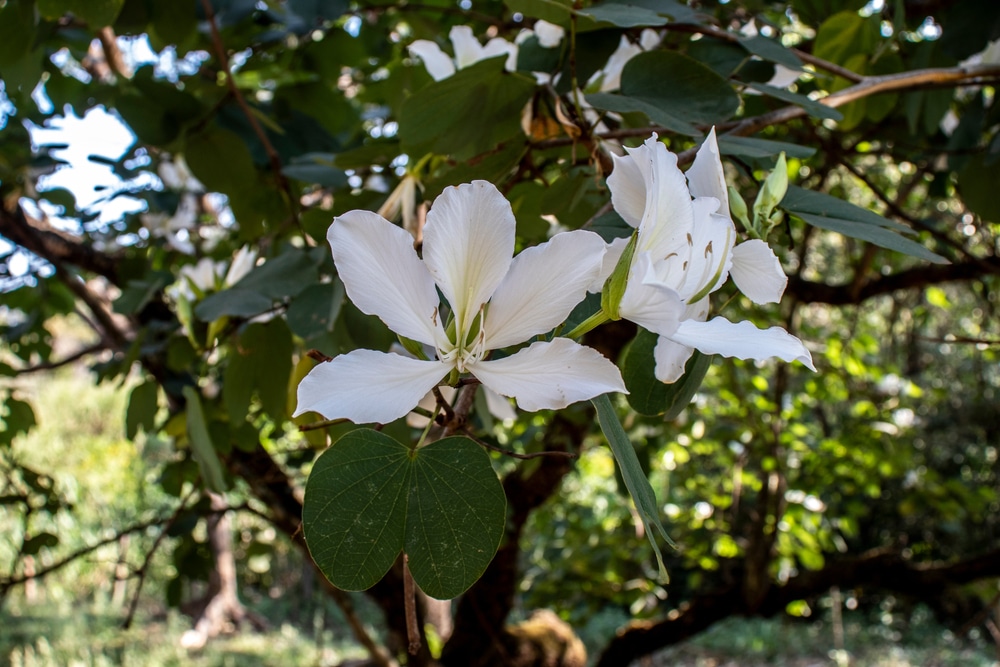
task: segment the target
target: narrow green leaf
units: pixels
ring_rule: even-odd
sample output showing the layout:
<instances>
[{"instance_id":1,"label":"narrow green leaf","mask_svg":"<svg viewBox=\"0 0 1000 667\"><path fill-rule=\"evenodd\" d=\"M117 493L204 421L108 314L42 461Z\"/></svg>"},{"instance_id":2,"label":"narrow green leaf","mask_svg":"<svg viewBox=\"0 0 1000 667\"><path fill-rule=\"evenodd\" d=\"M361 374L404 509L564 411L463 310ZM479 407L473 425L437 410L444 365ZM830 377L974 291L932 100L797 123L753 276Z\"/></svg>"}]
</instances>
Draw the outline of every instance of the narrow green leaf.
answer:
<instances>
[{"instance_id":1,"label":"narrow green leaf","mask_svg":"<svg viewBox=\"0 0 1000 667\"><path fill-rule=\"evenodd\" d=\"M939 264L948 264L948 260L934 253L921 244L883 227L872 225L864 222L789 211L810 225L869 242L884 248Z\"/></svg>"},{"instance_id":2,"label":"narrow green leaf","mask_svg":"<svg viewBox=\"0 0 1000 667\"><path fill-rule=\"evenodd\" d=\"M599 424L610 446L621 471L623 478L646 529L646 534L654 550L662 579L669 579L654 532L658 533L670 546L675 547L659 519L659 511L653 490L643 471L630 441L619 421L607 393L591 400L597 411Z\"/></svg>"},{"instance_id":3,"label":"narrow green leaf","mask_svg":"<svg viewBox=\"0 0 1000 667\"><path fill-rule=\"evenodd\" d=\"M903 224L887 219L880 215L839 198L831 195L791 185L790 184L780 206L791 213L808 213L821 216L843 219L883 227L903 233L912 234L912 230Z\"/></svg>"},{"instance_id":4,"label":"narrow green leaf","mask_svg":"<svg viewBox=\"0 0 1000 667\"><path fill-rule=\"evenodd\" d=\"M193 386L185 386L182 391L186 401L187 431L191 445L193 455L201 470L203 480L208 488L217 493L223 493L226 489L226 485L219 459L210 437L198 393Z\"/></svg>"},{"instance_id":5,"label":"narrow green leaf","mask_svg":"<svg viewBox=\"0 0 1000 667\"><path fill-rule=\"evenodd\" d=\"M820 119L828 119L838 121L843 120L843 114L835 108L828 106L799 93L794 93L789 90L768 85L764 83L750 82L748 87L770 97L802 107L810 116Z\"/></svg>"},{"instance_id":6,"label":"narrow green leaf","mask_svg":"<svg viewBox=\"0 0 1000 667\"><path fill-rule=\"evenodd\" d=\"M485 452L466 437L446 438L414 451L380 432L363 429L351 431L318 457L307 482L303 507L303 532L314 561L333 584L345 590L364 590L379 581L402 550L406 552L414 579L429 596L447 600L461 594L480 577L499 546L505 523L506 503L500 483Z\"/></svg>"}]
</instances>

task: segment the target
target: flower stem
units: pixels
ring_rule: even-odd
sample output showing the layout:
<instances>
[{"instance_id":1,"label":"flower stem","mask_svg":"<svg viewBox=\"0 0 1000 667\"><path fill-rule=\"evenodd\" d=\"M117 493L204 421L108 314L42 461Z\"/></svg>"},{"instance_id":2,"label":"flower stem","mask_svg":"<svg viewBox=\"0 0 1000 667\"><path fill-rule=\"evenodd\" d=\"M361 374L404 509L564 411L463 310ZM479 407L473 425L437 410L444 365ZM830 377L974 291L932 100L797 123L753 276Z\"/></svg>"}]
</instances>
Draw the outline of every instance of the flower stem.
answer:
<instances>
[{"instance_id":1,"label":"flower stem","mask_svg":"<svg viewBox=\"0 0 1000 667\"><path fill-rule=\"evenodd\" d=\"M562 336L575 339L579 337L611 319L602 308L572 329L572 330Z\"/></svg>"}]
</instances>

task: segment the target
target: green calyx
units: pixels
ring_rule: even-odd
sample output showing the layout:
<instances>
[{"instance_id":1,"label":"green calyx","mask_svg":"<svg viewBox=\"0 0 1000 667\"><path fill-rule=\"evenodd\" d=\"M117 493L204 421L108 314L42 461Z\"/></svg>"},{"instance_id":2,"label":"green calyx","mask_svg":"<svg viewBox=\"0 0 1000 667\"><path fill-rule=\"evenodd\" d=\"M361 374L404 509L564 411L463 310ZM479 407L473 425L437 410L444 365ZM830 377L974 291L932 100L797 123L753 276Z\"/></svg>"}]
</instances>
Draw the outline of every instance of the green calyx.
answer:
<instances>
[{"instance_id":1,"label":"green calyx","mask_svg":"<svg viewBox=\"0 0 1000 667\"><path fill-rule=\"evenodd\" d=\"M630 270L637 243L638 231L634 231L611 275L604 284L601 296L601 309L610 320L620 320L620 307L627 285Z\"/></svg>"}]
</instances>

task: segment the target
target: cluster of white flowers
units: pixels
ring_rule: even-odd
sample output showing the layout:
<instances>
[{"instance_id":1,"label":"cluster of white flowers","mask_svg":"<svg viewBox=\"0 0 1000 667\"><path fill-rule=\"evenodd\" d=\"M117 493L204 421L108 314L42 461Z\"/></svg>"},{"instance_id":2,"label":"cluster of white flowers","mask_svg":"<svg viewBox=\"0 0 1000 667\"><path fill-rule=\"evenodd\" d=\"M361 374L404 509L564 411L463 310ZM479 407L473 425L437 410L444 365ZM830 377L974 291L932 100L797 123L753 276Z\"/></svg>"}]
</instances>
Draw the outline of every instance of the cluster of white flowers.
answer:
<instances>
[{"instance_id":1,"label":"cluster of white flowers","mask_svg":"<svg viewBox=\"0 0 1000 667\"><path fill-rule=\"evenodd\" d=\"M253 269L256 264L257 252L245 246L237 251L230 262L214 261L208 257L204 257L194 264L186 265L180 269L179 279L167 292L174 298L183 298L189 301L196 301L208 293L230 287L235 284Z\"/></svg>"},{"instance_id":2,"label":"cluster of white flowers","mask_svg":"<svg viewBox=\"0 0 1000 667\"><path fill-rule=\"evenodd\" d=\"M492 393L514 398L523 410L556 409L625 387L618 368L598 352L565 337L537 340L509 355L492 354L519 345L559 327L588 292L603 288L606 317L630 319L661 336L656 349L656 376L667 383L679 378L693 350L742 358L797 360L812 368L811 356L799 340L778 327L761 330L748 322L733 323L719 316L707 322L709 298L731 275L738 288L756 303L778 302L787 282L777 258L763 240L736 242L736 228L729 214L724 174L713 129L686 175L677 167L677 158L654 136L616 160L616 168L608 181L615 210L637 230L633 237L606 244L597 234L581 230L564 232L513 257L516 224L510 205L493 185L483 180L448 188L433 203L425 224L422 258L415 251L411 235L373 212L353 210L335 219L327 234L338 273L352 302L365 313L375 315L401 337L433 351L422 358L358 349L315 367L299 385L297 415L311 410L331 419L386 423L406 415L432 388L468 372Z\"/></svg>"}]
</instances>

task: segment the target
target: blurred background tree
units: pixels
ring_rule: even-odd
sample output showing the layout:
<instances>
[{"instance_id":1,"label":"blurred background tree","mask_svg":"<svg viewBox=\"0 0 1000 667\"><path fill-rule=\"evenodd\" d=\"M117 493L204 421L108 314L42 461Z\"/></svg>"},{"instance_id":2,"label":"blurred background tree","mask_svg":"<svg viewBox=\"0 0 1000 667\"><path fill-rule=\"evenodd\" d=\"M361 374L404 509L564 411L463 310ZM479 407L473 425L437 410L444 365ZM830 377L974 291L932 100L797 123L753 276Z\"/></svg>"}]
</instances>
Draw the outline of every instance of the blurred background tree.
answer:
<instances>
[{"instance_id":1,"label":"blurred background tree","mask_svg":"<svg viewBox=\"0 0 1000 667\"><path fill-rule=\"evenodd\" d=\"M589 3L540 0L357 3L344 0L0 0L0 600L4 614L23 615L45 598L99 601L123 626L155 622L164 606L183 609L193 618L180 641L195 648L232 626L293 620L301 629L336 624L375 664L542 665L548 651L575 665L574 630L584 636L593 663L622 666L741 615L840 618L850 610L907 619L927 608L954 633L1000 637L992 611L1000 601L1000 547L997 449L1000 445L1000 319L997 315L1000 148L995 86L1000 77L1000 5L990 0L835 0ZM610 155L657 132L685 165L713 124L732 183L749 203L783 151L791 184L771 239L790 278L783 304L761 309L733 291L726 312L783 325L808 343L818 369L717 359L678 405L650 379L651 337L624 322L604 324L585 339L621 365L633 394L617 406L677 547L665 552L671 582L658 581L655 560L588 405L501 421L477 410L473 426L487 441L518 452L563 451L575 456L521 460L493 454L509 502L505 539L487 572L444 616L428 601L422 650L406 659L401 567L365 594L339 592L311 568L300 528L302 488L316 454L353 425L299 431L310 419L290 419L297 382L313 365L308 349L332 355L361 347L388 349L393 333L347 301L324 241L332 217L354 208L379 210L417 232L431 200L447 186L481 178L495 183L514 205L520 247L535 245L560 229L590 228L609 239L629 231L609 206ZM480 44L499 38L507 44L446 77L414 42L428 39L449 58L458 48L452 27L468 26ZM80 146L102 178L96 190L81 179ZM420 434L402 420L384 429L403 442Z\"/></svg>"}]
</instances>

